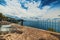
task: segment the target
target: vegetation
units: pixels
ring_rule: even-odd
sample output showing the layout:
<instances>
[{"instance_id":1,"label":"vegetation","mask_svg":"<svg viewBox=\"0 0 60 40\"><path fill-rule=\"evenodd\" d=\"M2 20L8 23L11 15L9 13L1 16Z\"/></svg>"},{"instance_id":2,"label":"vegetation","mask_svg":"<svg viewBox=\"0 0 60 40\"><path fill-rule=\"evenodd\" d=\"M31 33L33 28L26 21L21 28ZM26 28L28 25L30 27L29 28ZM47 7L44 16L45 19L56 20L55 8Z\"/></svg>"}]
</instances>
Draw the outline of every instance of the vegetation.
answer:
<instances>
[{"instance_id":1,"label":"vegetation","mask_svg":"<svg viewBox=\"0 0 60 40\"><path fill-rule=\"evenodd\" d=\"M1 23L0 25L0 31L1 29Z\"/></svg>"},{"instance_id":2,"label":"vegetation","mask_svg":"<svg viewBox=\"0 0 60 40\"><path fill-rule=\"evenodd\" d=\"M17 20L14 18L7 17L5 16L1 13L0 14L0 20L2 20L14 23L18 23L19 21L23 21L21 20Z\"/></svg>"},{"instance_id":3,"label":"vegetation","mask_svg":"<svg viewBox=\"0 0 60 40\"><path fill-rule=\"evenodd\" d=\"M7 17L5 16L1 13L0 14L0 20L6 21L18 24L18 22L21 22L20 26L21 25L23 25L23 21L25 21L23 19L17 20L14 18Z\"/></svg>"},{"instance_id":4,"label":"vegetation","mask_svg":"<svg viewBox=\"0 0 60 40\"><path fill-rule=\"evenodd\" d=\"M9 17L4 16L1 12L0 14L0 18L2 18L0 20L3 19L1 20L5 20Z\"/></svg>"},{"instance_id":5,"label":"vegetation","mask_svg":"<svg viewBox=\"0 0 60 40\"><path fill-rule=\"evenodd\" d=\"M49 32L50 31L56 32L57 31L52 28L48 28Z\"/></svg>"}]
</instances>

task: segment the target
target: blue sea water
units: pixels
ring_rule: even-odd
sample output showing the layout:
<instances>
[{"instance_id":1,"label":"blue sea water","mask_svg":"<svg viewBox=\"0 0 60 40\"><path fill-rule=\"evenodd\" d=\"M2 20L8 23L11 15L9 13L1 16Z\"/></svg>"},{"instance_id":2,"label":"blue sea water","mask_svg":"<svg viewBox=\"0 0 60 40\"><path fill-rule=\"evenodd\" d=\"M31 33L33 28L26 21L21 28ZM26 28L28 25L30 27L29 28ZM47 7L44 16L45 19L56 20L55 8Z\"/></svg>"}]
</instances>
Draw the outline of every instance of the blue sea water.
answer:
<instances>
[{"instance_id":1,"label":"blue sea water","mask_svg":"<svg viewBox=\"0 0 60 40\"><path fill-rule=\"evenodd\" d=\"M24 23L24 26L29 26L41 29L48 30L49 28L53 28L56 32L60 32L60 22L56 22L55 20L55 22L51 22L50 20L50 22L46 21L24 21L23 25Z\"/></svg>"},{"instance_id":2,"label":"blue sea water","mask_svg":"<svg viewBox=\"0 0 60 40\"><path fill-rule=\"evenodd\" d=\"M38 21L24 21L23 24L24 26L28 26L40 29L47 30L50 28L54 29L56 32L60 32L60 22L58 21L40 21L36 20ZM9 31L9 28L6 28L12 26L10 25L2 25L1 30L2 31Z\"/></svg>"}]
</instances>

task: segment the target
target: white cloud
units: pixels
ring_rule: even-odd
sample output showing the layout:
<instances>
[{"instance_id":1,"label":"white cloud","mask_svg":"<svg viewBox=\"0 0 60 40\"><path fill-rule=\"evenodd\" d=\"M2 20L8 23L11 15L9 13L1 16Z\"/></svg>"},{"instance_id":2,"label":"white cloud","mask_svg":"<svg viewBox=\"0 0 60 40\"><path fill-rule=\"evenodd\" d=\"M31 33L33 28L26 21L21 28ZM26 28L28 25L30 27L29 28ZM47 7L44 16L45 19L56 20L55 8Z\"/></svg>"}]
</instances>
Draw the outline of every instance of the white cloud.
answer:
<instances>
[{"instance_id":1,"label":"white cloud","mask_svg":"<svg viewBox=\"0 0 60 40\"><path fill-rule=\"evenodd\" d=\"M60 16L60 8L54 8L50 10L44 15L43 16L42 18L46 18L44 19L50 18L51 19L56 18L60 18L59 14Z\"/></svg>"},{"instance_id":2,"label":"white cloud","mask_svg":"<svg viewBox=\"0 0 60 40\"><path fill-rule=\"evenodd\" d=\"M34 1L30 3L28 2L25 4L26 7L28 7L28 10L26 10L21 7L21 4L17 0L12 0L11 2L10 0L5 0L7 2L7 6L2 6L2 5L0 5L0 12L2 12L3 14L8 14L13 16L16 16L20 18L27 18L27 19L33 19L31 17L35 18L35 17L38 17L38 18L51 18L51 17L54 18L54 17L57 17L57 15L59 15L60 12L59 12L59 10L57 10L53 12L52 11L47 12L47 10L49 10L50 6L45 6L42 10L37 7L41 4L40 2L34 2ZM25 2L25 0L23 0L22 2ZM56 15L57 12L58 14ZM55 15L55 16L52 15ZM33 3L35 3L33 4ZM46 14L46 13L48 13Z\"/></svg>"}]
</instances>

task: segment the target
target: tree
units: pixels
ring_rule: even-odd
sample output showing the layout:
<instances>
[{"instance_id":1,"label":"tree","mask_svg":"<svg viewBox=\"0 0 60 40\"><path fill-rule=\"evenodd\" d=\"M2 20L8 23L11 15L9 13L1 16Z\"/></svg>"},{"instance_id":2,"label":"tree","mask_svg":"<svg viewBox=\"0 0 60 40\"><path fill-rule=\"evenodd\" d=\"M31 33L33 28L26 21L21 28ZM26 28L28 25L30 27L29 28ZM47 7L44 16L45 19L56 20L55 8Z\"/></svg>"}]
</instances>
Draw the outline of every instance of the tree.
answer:
<instances>
[{"instance_id":1,"label":"tree","mask_svg":"<svg viewBox=\"0 0 60 40\"><path fill-rule=\"evenodd\" d=\"M56 30L52 28L48 28L49 32L50 31L56 32Z\"/></svg>"},{"instance_id":2,"label":"tree","mask_svg":"<svg viewBox=\"0 0 60 40\"><path fill-rule=\"evenodd\" d=\"M0 36L1 34L1 25L0 27Z\"/></svg>"},{"instance_id":3,"label":"tree","mask_svg":"<svg viewBox=\"0 0 60 40\"><path fill-rule=\"evenodd\" d=\"M0 19L2 17L2 13L0 13Z\"/></svg>"},{"instance_id":4,"label":"tree","mask_svg":"<svg viewBox=\"0 0 60 40\"><path fill-rule=\"evenodd\" d=\"M0 15L0 19L5 20L7 19L6 15L5 17L1 12Z\"/></svg>"}]
</instances>

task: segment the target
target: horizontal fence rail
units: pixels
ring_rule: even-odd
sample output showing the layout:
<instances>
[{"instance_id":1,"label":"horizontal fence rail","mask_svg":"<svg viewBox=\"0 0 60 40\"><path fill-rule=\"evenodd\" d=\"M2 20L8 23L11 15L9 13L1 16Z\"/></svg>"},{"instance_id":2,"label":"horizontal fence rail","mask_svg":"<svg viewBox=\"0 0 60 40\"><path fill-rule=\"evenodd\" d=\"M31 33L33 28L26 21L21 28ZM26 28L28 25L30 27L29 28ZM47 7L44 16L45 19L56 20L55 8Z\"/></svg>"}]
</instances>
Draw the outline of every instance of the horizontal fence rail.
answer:
<instances>
[{"instance_id":1,"label":"horizontal fence rail","mask_svg":"<svg viewBox=\"0 0 60 40\"><path fill-rule=\"evenodd\" d=\"M44 21L40 22L40 27L42 27L42 29L43 29L56 32L60 32L60 22L55 20L56 21L52 20L50 21L46 20L48 21L42 20Z\"/></svg>"},{"instance_id":2,"label":"horizontal fence rail","mask_svg":"<svg viewBox=\"0 0 60 40\"><path fill-rule=\"evenodd\" d=\"M60 20L40 20L34 21L30 20L32 21L26 20L19 20L17 23L23 26L29 26L41 29L48 30L49 31L60 32ZM10 20L12 21L8 21L11 22L13 23L13 20ZM14 23L16 22L15 20Z\"/></svg>"},{"instance_id":3,"label":"horizontal fence rail","mask_svg":"<svg viewBox=\"0 0 60 40\"><path fill-rule=\"evenodd\" d=\"M48 30L49 31L60 32L60 21L56 20L40 20L36 21L29 21L23 22L24 24L23 25L35 27L41 29Z\"/></svg>"}]
</instances>

